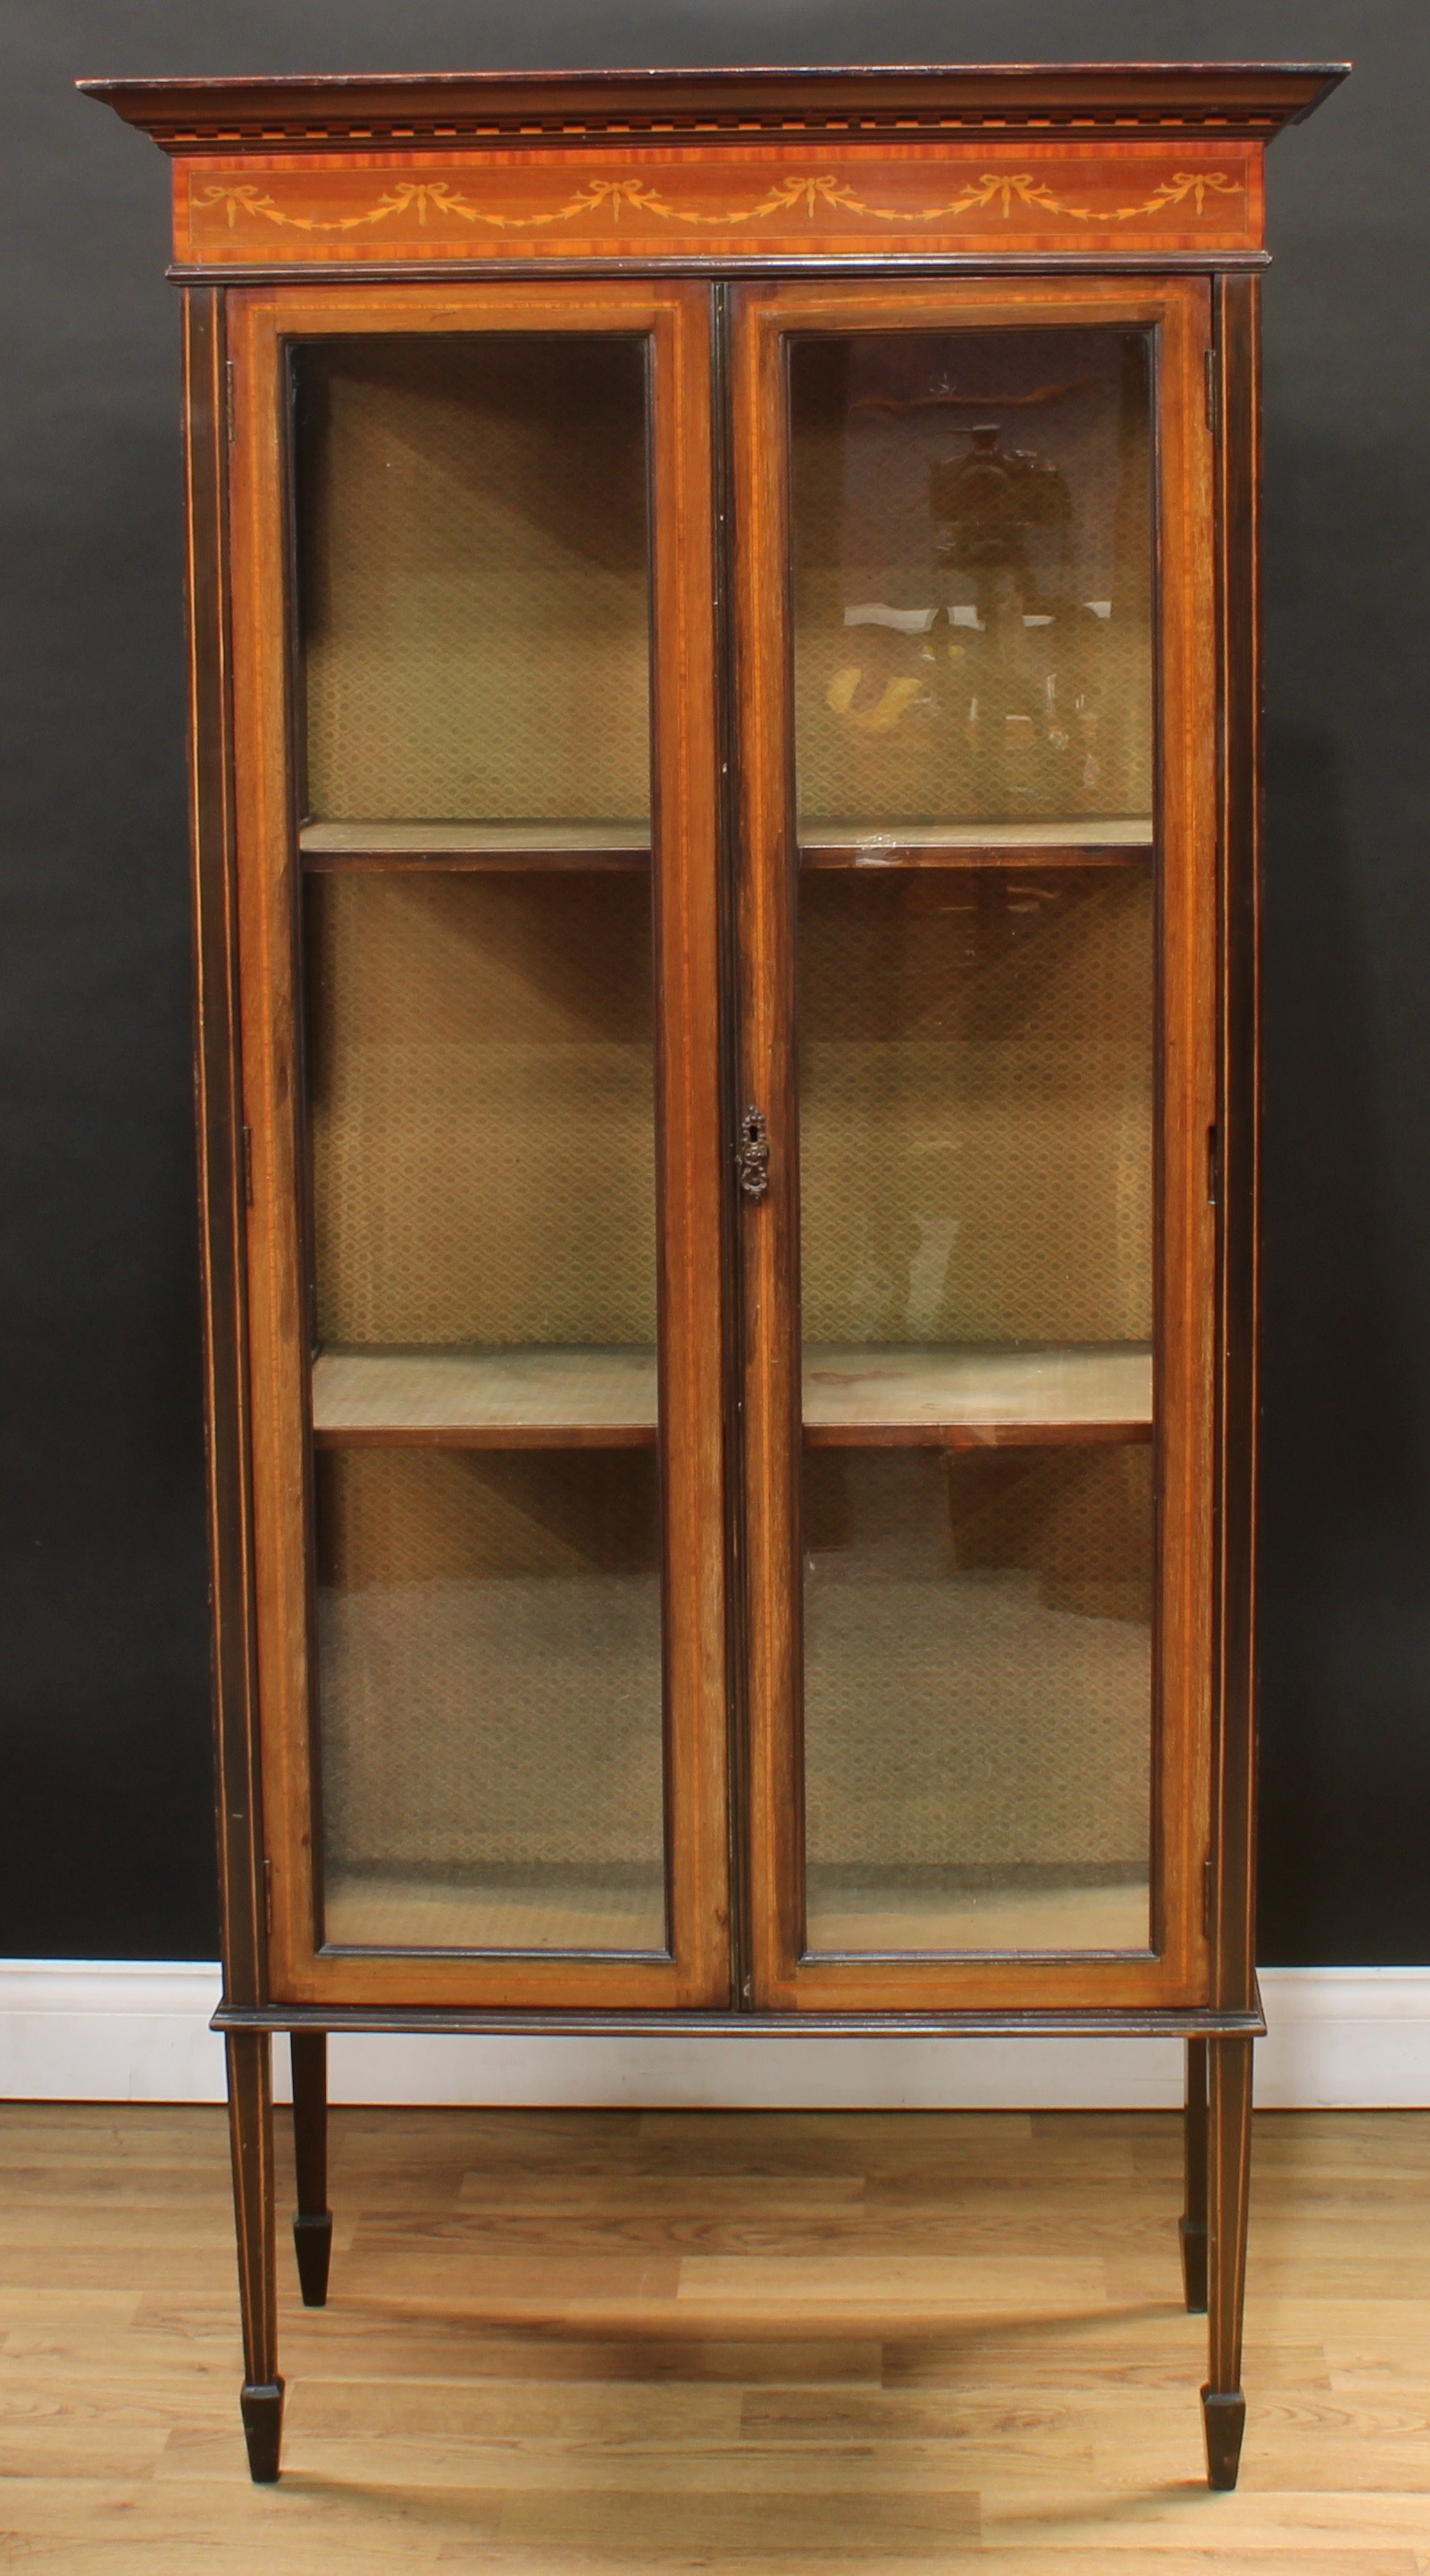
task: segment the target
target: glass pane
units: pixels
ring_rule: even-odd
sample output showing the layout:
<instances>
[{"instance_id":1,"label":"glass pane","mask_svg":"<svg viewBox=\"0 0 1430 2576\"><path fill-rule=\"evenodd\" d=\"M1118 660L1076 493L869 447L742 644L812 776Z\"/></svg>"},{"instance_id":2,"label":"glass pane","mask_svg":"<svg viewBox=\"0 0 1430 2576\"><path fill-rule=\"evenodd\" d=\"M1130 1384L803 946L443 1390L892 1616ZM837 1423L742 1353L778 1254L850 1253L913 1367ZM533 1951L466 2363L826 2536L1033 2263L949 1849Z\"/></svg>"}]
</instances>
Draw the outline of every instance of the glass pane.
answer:
<instances>
[{"instance_id":1,"label":"glass pane","mask_svg":"<svg viewBox=\"0 0 1430 2576\"><path fill-rule=\"evenodd\" d=\"M1150 878L1138 869L805 871L800 888L800 1042L803 1318L807 1343L928 1349L970 1345L1062 1350L1149 1342L1152 1280L1153 918Z\"/></svg>"},{"instance_id":2,"label":"glass pane","mask_svg":"<svg viewBox=\"0 0 1430 2576\"><path fill-rule=\"evenodd\" d=\"M796 343L792 363L797 733L801 823L799 970L805 1480L807 1941L811 1950L1145 1949L1150 1938L1153 1199L1155 979L1151 804L1149 373L1142 334L1075 330L886 335Z\"/></svg>"},{"instance_id":3,"label":"glass pane","mask_svg":"<svg viewBox=\"0 0 1430 2576\"><path fill-rule=\"evenodd\" d=\"M645 361L640 341L507 336L349 343L300 352L299 487L309 818L304 825L307 1061L318 1532L318 1719L324 1931L328 1942L384 1947L663 1951L666 1941L657 1373Z\"/></svg>"},{"instance_id":4,"label":"glass pane","mask_svg":"<svg viewBox=\"0 0 1430 2576\"><path fill-rule=\"evenodd\" d=\"M317 1337L321 1345L547 1351L565 1347L650 1351L655 1343L654 1082L648 877L406 869L320 872L308 881L309 1075Z\"/></svg>"},{"instance_id":5,"label":"glass pane","mask_svg":"<svg viewBox=\"0 0 1430 2576\"><path fill-rule=\"evenodd\" d=\"M899 825L1054 824L1087 841L1109 820L1146 830L1151 808L1151 543L1148 337L1140 331L1043 329L822 336L793 343L791 376L797 744L801 837L807 842L874 841Z\"/></svg>"},{"instance_id":6,"label":"glass pane","mask_svg":"<svg viewBox=\"0 0 1430 2576\"><path fill-rule=\"evenodd\" d=\"M662 1950L665 1938L660 1710L660 1547L654 1452L647 1450L503 1453L434 1449L346 1450L320 1455L318 1559L326 1939L383 1946Z\"/></svg>"},{"instance_id":7,"label":"glass pane","mask_svg":"<svg viewBox=\"0 0 1430 2576\"><path fill-rule=\"evenodd\" d=\"M809 1450L805 1463L806 1628L807 1942L813 1952L1145 1949L1149 1938L1152 1502L1150 1449L1128 1446L951 1453L925 1449Z\"/></svg>"},{"instance_id":8,"label":"glass pane","mask_svg":"<svg viewBox=\"0 0 1430 2576\"><path fill-rule=\"evenodd\" d=\"M353 340L299 352L299 431L308 811L314 818L640 820L650 814L645 344L632 338L551 334Z\"/></svg>"}]
</instances>

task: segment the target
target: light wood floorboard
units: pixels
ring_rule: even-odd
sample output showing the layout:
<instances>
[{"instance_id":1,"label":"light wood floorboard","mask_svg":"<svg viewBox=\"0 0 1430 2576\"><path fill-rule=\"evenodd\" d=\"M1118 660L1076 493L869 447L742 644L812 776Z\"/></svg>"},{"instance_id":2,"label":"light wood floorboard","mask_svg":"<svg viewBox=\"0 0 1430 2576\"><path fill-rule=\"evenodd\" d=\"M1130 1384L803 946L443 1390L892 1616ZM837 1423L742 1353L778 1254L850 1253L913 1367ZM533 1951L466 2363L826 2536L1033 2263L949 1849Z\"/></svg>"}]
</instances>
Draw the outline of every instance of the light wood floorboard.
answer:
<instances>
[{"instance_id":1,"label":"light wood floorboard","mask_svg":"<svg viewBox=\"0 0 1430 2576\"><path fill-rule=\"evenodd\" d=\"M239 2363L224 2118L209 2109L6 2104L0 2110L0 2567L47 2576L363 2576L461 2568L503 2576L779 2571L779 2576L927 2576L977 2568L999 2576L1430 2576L1430 2113L1273 2113L1257 2120L1245 2378L1250 2413L1239 2493L1211 2496L1203 2485L1199 2405L1206 2330L1178 2301L1179 2122L1164 2115L352 2111L332 2115L333 2289L326 2313L301 2309L288 2248L290 2154L281 2113L281 2361L289 2386L284 2482L274 2491L249 2485L237 2417Z\"/></svg>"}]
</instances>

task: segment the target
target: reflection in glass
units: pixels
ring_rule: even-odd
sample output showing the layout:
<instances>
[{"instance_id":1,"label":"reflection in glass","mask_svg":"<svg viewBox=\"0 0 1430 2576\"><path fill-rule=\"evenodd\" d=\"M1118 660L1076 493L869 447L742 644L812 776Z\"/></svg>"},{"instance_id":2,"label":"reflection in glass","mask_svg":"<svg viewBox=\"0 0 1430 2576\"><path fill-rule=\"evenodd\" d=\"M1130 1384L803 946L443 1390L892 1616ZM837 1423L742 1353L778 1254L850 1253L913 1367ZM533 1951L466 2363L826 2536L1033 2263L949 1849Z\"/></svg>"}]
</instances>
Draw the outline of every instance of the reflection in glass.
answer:
<instances>
[{"instance_id":1,"label":"reflection in glass","mask_svg":"<svg viewBox=\"0 0 1430 2576\"><path fill-rule=\"evenodd\" d=\"M797 748L801 835L819 838L841 819L856 838L897 824L1063 822L1149 816L1151 808L1151 542L1148 339L1141 331L1032 329L816 336L794 341L791 357Z\"/></svg>"},{"instance_id":2,"label":"reflection in glass","mask_svg":"<svg viewBox=\"0 0 1430 2576\"><path fill-rule=\"evenodd\" d=\"M807 1451L804 1474L805 1614L806 1938L810 1952L970 1952L1146 1949L1150 1936L1150 1789L1153 1512L1150 1448L1130 1446L973 1452L899 1448Z\"/></svg>"}]
</instances>

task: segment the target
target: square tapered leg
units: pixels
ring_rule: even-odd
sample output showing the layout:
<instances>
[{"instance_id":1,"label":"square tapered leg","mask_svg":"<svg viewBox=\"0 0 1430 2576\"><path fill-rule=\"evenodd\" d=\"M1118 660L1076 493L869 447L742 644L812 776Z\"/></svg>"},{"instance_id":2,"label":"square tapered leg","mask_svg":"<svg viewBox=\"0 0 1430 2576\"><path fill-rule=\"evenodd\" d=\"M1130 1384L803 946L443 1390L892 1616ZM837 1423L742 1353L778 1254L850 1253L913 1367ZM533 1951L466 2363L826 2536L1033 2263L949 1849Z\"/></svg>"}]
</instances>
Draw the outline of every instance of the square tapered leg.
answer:
<instances>
[{"instance_id":1,"label":"square tapered leg","mask_svg":"<svg viewBox=\"0 0 1430 2576\"><path fill-rule=\"evenodd\" d=\"M327 2033L295 2030L290 2036L297 2205L293 2223L295 2250L304 2306L320 2308L326 2304L332 2236L332 2216L327 2204Z\"/></svg>"},{"instance_id":2,"label":"square tapered leg","mask_svg":"<svg viewBox=\"0 0 1430 2576\"><path fill-rule=\"evenodd\" d=\"M275 2187L274 2183L270 2036L265 2032L226 2033L229 2117L244 2360L241 2408L252 2479L267 2484L279 2476L284 2385L277 2371Z\"/></svg>"},{"instance_id":3,"label":"square tapered leg","mask_svg":"<svg viewBox=\"0 0 1430 2576\"><path fill-rule=\"evenodd\" d=\"M1209 2485L1227 2490L1236 2486L1246 2407L1240 2385L1248 2207L1252 2088L1252 2041L1239 2036L1213 2038L1208 2044L1208 2269L1209 2381L1202 2391Z\"/></svg>"},{"instance_id":4,"label":"square tapered leg","mask_svg":"<svg viewBox=\"0 0 1430 2576\"><path fill-rule=\"evenodd\" d=\"M1184 2211L1179 2223L1185 2302L1188 2311L1199 2315L1207 2311L1207 2041L1190 2038L1186 2044L1186 2082L1184 2120Z\"/></svg>"}]
</instances>

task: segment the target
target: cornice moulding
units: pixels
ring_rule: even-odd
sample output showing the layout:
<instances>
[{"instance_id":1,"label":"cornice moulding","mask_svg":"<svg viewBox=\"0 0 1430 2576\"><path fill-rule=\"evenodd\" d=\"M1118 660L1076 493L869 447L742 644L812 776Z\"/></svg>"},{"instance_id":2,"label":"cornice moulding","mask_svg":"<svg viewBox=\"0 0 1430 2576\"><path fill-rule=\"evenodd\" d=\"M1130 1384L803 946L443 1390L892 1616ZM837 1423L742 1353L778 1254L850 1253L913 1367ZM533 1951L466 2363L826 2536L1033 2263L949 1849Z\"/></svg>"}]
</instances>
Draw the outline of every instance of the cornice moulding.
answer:
<instances>
[{"instance_id":1,"label":"cornice moulding","mask_svg":"<svg viewBox=\"0 0 1430 2576\"><path fill-rule=\"evenodd\" d=\"M1348 64L1072 64L753 68L733 70L406 74L359 76L84 80L77 84L172 153L334 149L440 142L568 145L581 138L657 137L670 142L759 134L887 141L891 135L1201 133L1268 140L1310 113L1346 75Z\"/></svg>"}]
</instances>

